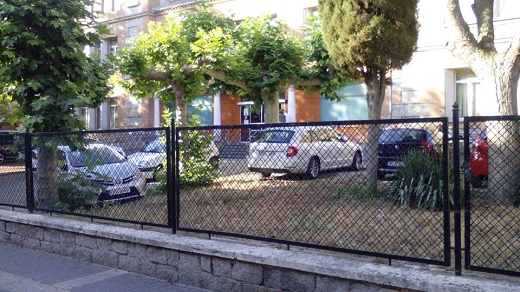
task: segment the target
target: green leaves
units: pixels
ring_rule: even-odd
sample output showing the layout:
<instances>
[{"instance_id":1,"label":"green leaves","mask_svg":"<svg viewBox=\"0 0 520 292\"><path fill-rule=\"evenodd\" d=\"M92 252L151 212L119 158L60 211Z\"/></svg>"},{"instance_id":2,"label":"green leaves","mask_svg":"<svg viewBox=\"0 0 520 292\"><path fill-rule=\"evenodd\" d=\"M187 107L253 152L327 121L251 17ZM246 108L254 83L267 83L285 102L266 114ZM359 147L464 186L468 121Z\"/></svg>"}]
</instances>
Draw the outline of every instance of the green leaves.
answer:
<instances>
[{"instance_id":1,"label":"green leaves","mask_svg":"<svg viewBox=\"0 0 520 292\"><path fill-rule=\"evenodd\" d=\"M74 108L88 104L95 106L103 100L108 91L106 66L84 55L83 48L91 39L95 39L95 33L90 30L87 36L85 23L94 23L81 0L47 0L41 1L19 0L3 0L0 15L0 67L0 83L0 96L7 96L19 105L20 111L15 113L17 118L38 131L74 130L82 128L81 123L74 113Z\"/></svg>"}]
</instances>

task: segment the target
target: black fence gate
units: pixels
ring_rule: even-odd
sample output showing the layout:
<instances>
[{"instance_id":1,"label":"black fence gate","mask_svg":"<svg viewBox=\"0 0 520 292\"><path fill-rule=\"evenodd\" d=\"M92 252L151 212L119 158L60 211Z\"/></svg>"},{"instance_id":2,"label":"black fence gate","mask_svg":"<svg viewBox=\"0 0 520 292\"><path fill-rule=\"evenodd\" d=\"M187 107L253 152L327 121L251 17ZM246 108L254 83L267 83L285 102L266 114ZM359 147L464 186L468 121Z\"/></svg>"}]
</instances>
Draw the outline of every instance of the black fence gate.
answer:
<instances>
[{"instance_id":1,"label":"black fence gate","mask_svg":"<svg viewBox=\"0 0 520 292\"><path fill-rule=\"evenodd\" d=\"M489 117L465 117L464 122L464 154L465 160L464 167L465 179L463 187L464 194L465 262L465 269L520 276L520 129L520 116L491 116Z\"/></svg>"}]
</instances>

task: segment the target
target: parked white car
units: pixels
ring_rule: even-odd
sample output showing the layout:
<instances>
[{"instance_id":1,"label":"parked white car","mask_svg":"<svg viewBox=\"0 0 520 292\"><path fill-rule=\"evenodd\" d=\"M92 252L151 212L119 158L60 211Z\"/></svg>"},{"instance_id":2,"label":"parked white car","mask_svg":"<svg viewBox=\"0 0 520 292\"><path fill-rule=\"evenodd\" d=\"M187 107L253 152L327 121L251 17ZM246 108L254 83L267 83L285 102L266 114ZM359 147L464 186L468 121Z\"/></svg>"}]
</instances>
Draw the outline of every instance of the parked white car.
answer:
<instances>
[{"instance_id":1,"label":"parked white car","mask_svg":"<svg viewBox=\"0 0 520 292\"><path fill-rule=\"evenodd\" d=\"M148 182L155 181L154 172L161 169L166 158L166 150L165 141L161 138L157 138L148 144L142 151L129 155L128 158L129 162L138 167ZM208 158L209 163L213 165L216 168L218 168L219 158L219 153L218 149L215 144L211 142L208 149L209 153ZM180 168L182 169L182 165Z\"/></svg>"},{"instance_id":2,"label":"parked white car","mask_svg":"<svg viewBox=\"0 0 520 292\"><path fill-rule=\"evenodd\" d=\"M307 178L313 179L317 177L321 171L330 169L349 168L356 171L362 167L362 147L357 143L349 140L343 134L331 127L306 126L304 127L284 127L267 129L257 132L255 140L250 143L247 164L250 171L259 173L264 177L268 177L273 173L300 173L305 174Z\"/></svg>"},{"instance_id":3,"label":"parked white car","mask_svg":"<svg viewBox=\"0 0 520 292\"><path fill-rule=\"evenodd\" d=\"M82 148L71 150L69 146L58 146L57 159L58 170L71 174L63 176L72 180L75 172L83 172L89 180L101 186L98 190L97 200L89 203L95 203L98 201L115 201L126 200L140 197L144 195L146 188L146 182L141 172L122 155L117 149L110 146L98 143L89 143ZM33 166L37 165L37 161L33 161Z\"/></svg>"}]
</instances>

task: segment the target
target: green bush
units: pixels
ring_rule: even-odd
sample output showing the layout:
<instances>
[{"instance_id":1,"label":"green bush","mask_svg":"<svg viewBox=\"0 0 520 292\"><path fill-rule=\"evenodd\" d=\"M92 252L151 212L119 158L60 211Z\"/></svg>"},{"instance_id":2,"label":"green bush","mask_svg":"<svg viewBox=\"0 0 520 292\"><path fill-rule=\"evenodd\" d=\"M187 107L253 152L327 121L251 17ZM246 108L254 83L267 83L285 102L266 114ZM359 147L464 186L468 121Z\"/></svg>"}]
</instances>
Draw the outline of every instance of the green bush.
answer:
<instances>
[{"instance_id":1,"label":"green bush","mask_svg":"<svg viewBox=\"0 0 520 292\"><path fill-rule=\"evenodd\" d=\"M86 173L80 171L74 172L69 172L59 171L58 174L57 181L58 201L54 206L54 208L61 211L74 212L74 211L97 203L99 194L107 189L99 183L95 182L88 178Z\"/></svg>"},{"instance_id":2,"label":"green bush","mask_svg":"<svg viewBox=\"0 0 520 292\"><path fill-rule=\"evenodd\" d=\"M397 171L397 177L392 186L394 199L397 203L402 205L407 204L413 208L422 208L430 210L441 210L443 205L444 198L442 176L442 166L439 159L430 155L421 153L417 150L413 150L403 157L403 166Z\"/></svg>"},{"instance_id":3,"label":"green bush","mask_svg":"<svg viewBox=\"0 0 520 292\"><path fill-rule=\"evenodd\" d=\"M210 151L207 150L210 149L212 143L213 137L212 135L202 136L199 131L187 131L182 133L183 135L179 144L180 178L180 184L193 186L204 185L210 185L216 179L217 175L215 170L215 166L209 162Z\"/></svg>"}]
</instances>

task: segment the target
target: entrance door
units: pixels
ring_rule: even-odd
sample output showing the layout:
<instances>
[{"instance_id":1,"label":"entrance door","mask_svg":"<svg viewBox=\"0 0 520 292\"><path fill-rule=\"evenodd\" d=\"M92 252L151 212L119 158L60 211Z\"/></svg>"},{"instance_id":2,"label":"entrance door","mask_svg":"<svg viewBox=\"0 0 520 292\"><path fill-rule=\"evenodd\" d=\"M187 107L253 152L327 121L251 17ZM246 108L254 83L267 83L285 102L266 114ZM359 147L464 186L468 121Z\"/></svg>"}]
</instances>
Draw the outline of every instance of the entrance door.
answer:
<instances>
[{"instance_id":1,"label":"entrance door","mask_svg":"<svg viewBox=\"0 0 520 292\"><path fill-rule=\"evenodd\" d=\"M241 102L237 104L240 106L241 120L242 125L254 124L258 124L263 123L263 105L260 109L260 113L254 111L253 107L254 103L252 102ZM248 142L250 138L250 132L248 128L243 128L241 131L241 142Z\"/></svg>"}]
</instances>

